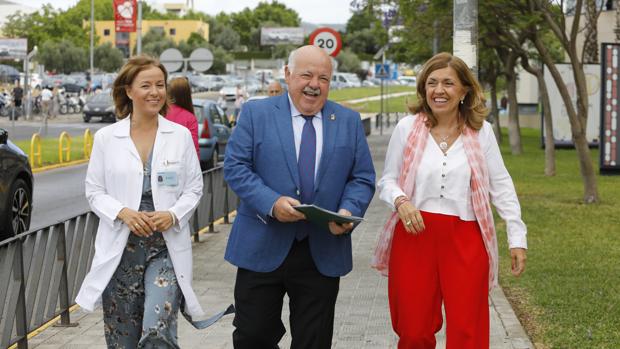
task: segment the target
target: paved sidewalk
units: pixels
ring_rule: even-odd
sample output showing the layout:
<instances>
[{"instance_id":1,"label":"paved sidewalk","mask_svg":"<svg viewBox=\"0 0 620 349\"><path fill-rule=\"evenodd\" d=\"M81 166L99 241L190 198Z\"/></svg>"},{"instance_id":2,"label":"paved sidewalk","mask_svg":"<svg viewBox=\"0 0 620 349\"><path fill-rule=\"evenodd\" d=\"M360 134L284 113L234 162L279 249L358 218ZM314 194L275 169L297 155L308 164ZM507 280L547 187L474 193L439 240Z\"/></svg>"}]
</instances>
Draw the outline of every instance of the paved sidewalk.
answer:
<instances>
[{"instance_id":1,"label":"paved sidewalk","mask_svg":"<svg viewBox=\"0 0 620 349\"><path fill-rule=\"evenodd\" d=\"M378 232L386 217L387 208L375 197L366 215L366 220L353 234L353 248L354 270L341 280L340 291L336 309L333 348L378 349L396 347L397 339L391 329L387 297L387 280L369 267ZM222 259L230 226L219 225L216 233L203 235L201 242L194 244L194 286L202 304L211 313L218 312L233 302L233 291L235 276L235 268ZM90 315L79 309L72 314L72 320L79 323L79 327L69 328L49 327L29 341L30 348L47 349L106 349L103 333L102 313L100 309ZM491 296L491 349L534 349L500 289L496 289ZM232 348L232 316L228 316L209 329L200 331L194 329L183 319L179 319L179 343L182 348L213 348L217 349ZM379 176L383 166L383 161L391 129L384 129L384 136L379 136L377 131L368 137ZM287 332L280 344L281 349L290 347L290 337ZM438 334L438 348L445 348L444 330ZM282 319L288 329L288 310L285 305Z\"/></svg>"}]
</instances>

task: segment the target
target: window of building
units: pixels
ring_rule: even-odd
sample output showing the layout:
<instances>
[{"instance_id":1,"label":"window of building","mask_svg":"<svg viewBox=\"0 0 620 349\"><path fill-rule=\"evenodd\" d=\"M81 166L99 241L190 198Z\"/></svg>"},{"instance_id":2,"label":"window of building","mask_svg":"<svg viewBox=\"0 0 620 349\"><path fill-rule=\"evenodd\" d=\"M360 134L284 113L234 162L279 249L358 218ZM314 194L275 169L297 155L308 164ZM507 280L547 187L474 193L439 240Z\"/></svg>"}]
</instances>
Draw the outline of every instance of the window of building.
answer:
<instances>
[{"instance_id":1,"label":"window of building","mask_svg":"<svg viewBox=\"0 0 620 349\"><path fill-rule=\"evenodd\" d=\"M104 29L104 36L110 36L110 29Z\"/></svg>"},{"instance_id":2,"label":"window of building","mask_svg":"<svg viewBox=\"0 0 620 349\"><path fill-rule=\"evenodd\" d=\"M176 35L176 30L175 28L171 28L169 31L169 35L172 36Z\"/></svg>"}]
</instances>

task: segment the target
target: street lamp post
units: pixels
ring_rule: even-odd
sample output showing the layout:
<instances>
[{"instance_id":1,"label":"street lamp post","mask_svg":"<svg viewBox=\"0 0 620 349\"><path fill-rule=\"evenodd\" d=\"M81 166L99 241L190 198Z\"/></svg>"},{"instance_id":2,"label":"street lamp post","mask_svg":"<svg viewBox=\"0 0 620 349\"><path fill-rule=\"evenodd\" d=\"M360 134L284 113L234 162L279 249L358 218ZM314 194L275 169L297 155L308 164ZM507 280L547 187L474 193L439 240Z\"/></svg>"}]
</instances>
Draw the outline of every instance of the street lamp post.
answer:
<instances>
[{"instance_id":1,"label":"street lamp post","mask_svg":"<svg viewBox=\"0 0 620 349\"><path fill-rule=\"evenodd\" d=\"M90 27L90 78L91 90L92 88L92 84L94 73L94 23L95 25L94 18L94 0L91 0L91 6Z\"/></svg>"},{"instance_id":2,"label":"street lamp post","mask_svg":"<svg viewBox=\"0 0 620 349\"><path fill-rule=\"evenodd\" d=\"M25 116L27 120L30 120L31 104L32 101L31 96L29 83L30 77L29 75L30 61L36 54L38 50L36 44L32 51L25 56L24 63L24 80L23 89L26 93L26 103L21 106L25 109ZM15 119L13 116L13 122Z\"/></svg>"},{"instance_id":3,"label":"street lamp post","mask_svg":"<svg viewBox=\"0 0 620 349\"><path fill-rule=\"evenodd\" d=\"M137 37L136 46L136 51L137 55L140 55L142 51L142 42L141 38L142 34L141 35L142 29L142 1L138 0L138 7L137 24L137 28L136 33Z\"/></svg>"}]
</instances>

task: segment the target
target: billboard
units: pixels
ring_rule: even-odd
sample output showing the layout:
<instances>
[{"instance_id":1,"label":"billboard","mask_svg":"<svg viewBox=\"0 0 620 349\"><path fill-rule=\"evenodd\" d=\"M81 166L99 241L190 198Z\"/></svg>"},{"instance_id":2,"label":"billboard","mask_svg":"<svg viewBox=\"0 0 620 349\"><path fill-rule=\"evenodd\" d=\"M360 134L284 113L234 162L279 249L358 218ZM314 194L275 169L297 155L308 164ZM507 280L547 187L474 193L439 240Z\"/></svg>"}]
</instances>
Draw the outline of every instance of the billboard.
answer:
<instances>
[{"instance_id":1,"label":"billboard","mask_svg":"<svg viewBox=\"0 0 620 349\"><path fill-rule=\"evenodd\" d=\"M135 32L136 30L137 8L137 4L136 0L114 0L113 3L114 8L115 26L115 32Z\"/></svg>"},{"instance_id":2,"label":"billboard","mask_svg":"<svg viewBox=\"0 0 620 349\"><path fill-rule=\"evenodd\" d=\"M261 30L261 45L281 45L283 44L300 45L304 42L304 33L303 28L299 27L262 27Z\"/></svg>"},{"instance_id":3,"label":"billboard","mask_svg":"<svg viewBox=\"0 0 620 349\"><path fill-rule=\"evenodd\" d=\"M26 58L27 54L27 39L10 39L0 38L0 59L22 59Z\"/></svg>"},{"instance_id":4,"label":"billboard","mask_svg":"<svg viewBox=\"0 0 620 349\"><path fill-rule=\"evenodd\" d=\"M598 144L600 131L599 127L600 123L601 97L600 98L601 86L601 69L599 64L583 64L584 71L587 84L588 98L588 116L586 130L586 139L590 145ZM547 86L550 100L554 142L556 146L573 146L571 127L567 111L562 98L549 69L544 69L544 79ZM557 69L566 85L574 107L576 110L577 91L571 64L556 64ZM544 144L544 126L541 130Z\"/></svg>"}]
</instances>

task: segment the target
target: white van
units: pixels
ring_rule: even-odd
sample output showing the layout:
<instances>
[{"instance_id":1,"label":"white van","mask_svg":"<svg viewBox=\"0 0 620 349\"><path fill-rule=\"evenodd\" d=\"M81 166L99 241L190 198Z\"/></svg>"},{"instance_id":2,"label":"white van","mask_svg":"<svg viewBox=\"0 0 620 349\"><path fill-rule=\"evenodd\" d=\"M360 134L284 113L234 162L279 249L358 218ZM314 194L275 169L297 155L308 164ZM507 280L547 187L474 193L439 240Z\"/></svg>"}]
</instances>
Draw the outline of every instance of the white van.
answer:
<instances>
[{"instance_id":1,"label":"white van","mask_svg":"<svg viewBox=\"0 0 620 349\"><path fill-rule=\"evenodd\" d=\"M341 88L356 87L360 87L363 85L355 73L343 73L337 72L332 75L331 88L337 89Z\"/></svg>"}]
</instances>

